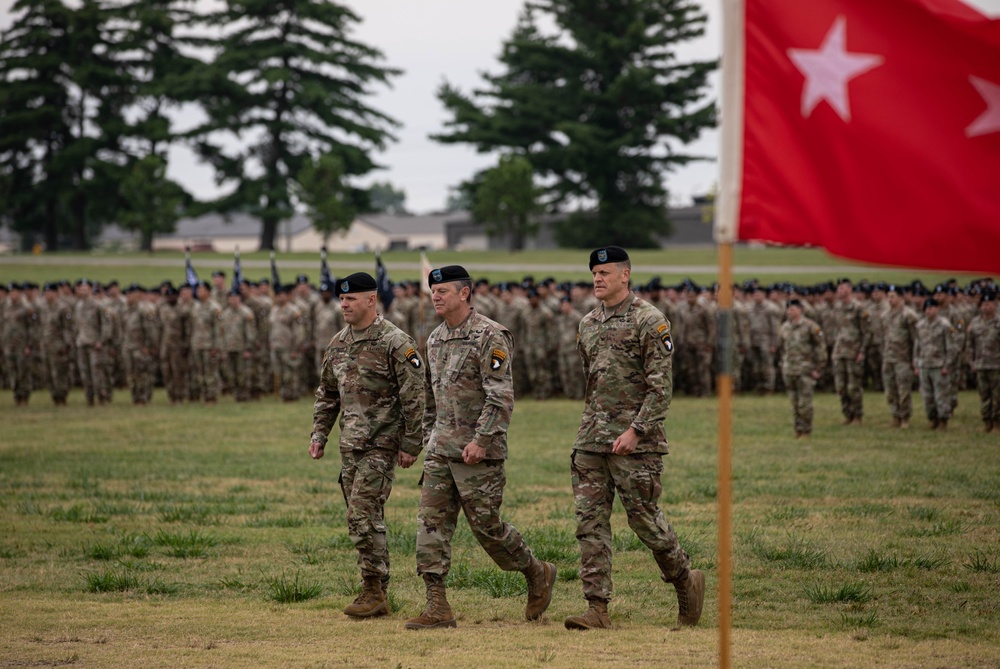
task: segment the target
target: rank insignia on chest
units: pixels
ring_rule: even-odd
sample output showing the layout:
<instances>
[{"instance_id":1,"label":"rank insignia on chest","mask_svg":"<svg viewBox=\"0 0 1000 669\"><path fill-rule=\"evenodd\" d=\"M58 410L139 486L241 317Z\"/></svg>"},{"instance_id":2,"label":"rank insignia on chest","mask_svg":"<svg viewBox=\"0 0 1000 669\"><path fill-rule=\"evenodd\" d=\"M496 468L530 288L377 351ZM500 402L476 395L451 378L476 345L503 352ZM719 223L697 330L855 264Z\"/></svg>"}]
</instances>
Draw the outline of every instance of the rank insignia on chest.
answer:
<instances>
[{"instance_id":1,"label":"rank insignia on chest","mask_svg":"<svg viewBox=\"0 0 1000 669\"><path fill-rule=\"evenodd\" d=\"M419 369L422 363L417 353L413 347L411 347L403 354L413 367Z\"/></svg>"},{"instance_id":2,"label":"rank insignia on chest","mask_svg":"<svg viewBox=\"0 0 1000 669\"><path fill-rule=\"evenodd\" d=\"M498 349L494 349L492 353L491 364L491 369L495 371L499 370L507 356L507 354L502 351Z\"/></svg>"},{"instance_id":3,"label":"rank insignia on chest","mask_svg":"<svg viewBox=\"0 0 1000 669\"><path fill-rule=\"evenodd\" d=\"M657 333L663 344L668 352L672 353L673 349L672 340L670 336L669 327L665 324L661 324L657 329Z\"/></svg>"}]
</instances>

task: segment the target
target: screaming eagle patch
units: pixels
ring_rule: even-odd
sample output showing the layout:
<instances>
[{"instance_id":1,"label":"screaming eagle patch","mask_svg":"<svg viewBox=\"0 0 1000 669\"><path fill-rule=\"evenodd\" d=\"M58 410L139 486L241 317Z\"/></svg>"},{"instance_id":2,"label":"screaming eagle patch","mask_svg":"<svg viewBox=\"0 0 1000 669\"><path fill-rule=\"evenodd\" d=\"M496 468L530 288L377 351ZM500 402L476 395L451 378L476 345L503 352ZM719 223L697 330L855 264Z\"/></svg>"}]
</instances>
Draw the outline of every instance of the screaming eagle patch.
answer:
<instances>
[{"instance_id":1,"label":"screaming eagle patch","mask_svg":"<svg viewBox=\"0 0 1000 669\"><path fill-rule=\"evenodd\" d=\"M490 366L492 371L498 371L501 367L507 356L506 353L499 349L494 349L492 353L491 362Z\"/></svg>"},{"instance_id":2,"label":"screaming eagle patch","mask_svg":"<svg viewBox=\"0 0 1000 669\"><path fill-rule=\"evenodd\" d=\"M413 347L410 347L404 354L405 357L410 363L413 367L418 369L421 368L422 363L417 353Z\"/></svg>"},{"instance_id":3,"label":"screaming eagle patch","mask_svg":"<svg viewBox=\"0 0 1000 669\"><path fill-rule=\"evenodd\" d=\"M657 327L657 334L666 349L668 353L672 353L673 349L672 341L670 336L669 327L667 324L663 323Z\"/></svg>"}]
</instances>

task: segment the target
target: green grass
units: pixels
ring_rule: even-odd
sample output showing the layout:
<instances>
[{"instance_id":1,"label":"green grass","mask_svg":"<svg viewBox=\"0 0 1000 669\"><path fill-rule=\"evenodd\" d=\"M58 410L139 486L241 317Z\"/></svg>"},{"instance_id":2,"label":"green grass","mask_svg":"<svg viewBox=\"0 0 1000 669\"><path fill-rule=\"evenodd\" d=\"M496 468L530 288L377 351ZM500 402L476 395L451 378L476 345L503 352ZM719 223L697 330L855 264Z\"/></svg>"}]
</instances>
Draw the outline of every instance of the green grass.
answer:
<instances>
[{"instance_id":1,"label":"green grass","mask_svg":"<svg viewBox=\"0 0 1000 669\"><path fill-rule=\"evenodd\" d=\"M702 626L679 635L666 633L676 615L674 590L660 580L655 561L630 528L619 503L612 514L614 596L609 610L617 630L601 635L568 635L561 619L584 610L568 460L580 408L576 402L517 400L512 426L503 516L519 529L538 556L557 563L558 578L551 608L541 623L524 623L525 577L497 569L460 518L454 538L449 597L460 623L458 631L412 634L401 623L424 607L424 590L414 570L419 467L398 471L385 518L393 575L389 593L393 615L373 621L350 621L340 612L361 587L356 553L347 533L336 450L316 462L306 452L312 405L268 400L250 405L170 406L159 389L152 404L136 412L120 393L109 407L87 409L78 390L59 411L37 396L28 408L16 409L9 394L0 395L0 502L3 628L0 653L11 666L53 666L73 654L86 666L319 666L336 658L348 666L524 667L657 666L667 652L683 652L687 666L716 666L718 597L716 401L677 397L666 422L672 453L664 459L662 509L696 567L705 571L709 584ZM809 442L793 440L787 397L736 397L733 418L733 656L753 659L753 666L838 667L992 666L1000 637L996 581L1000 568L1000 469L994 436L979 433L978 396L966 391L947 433L891 430L880 396L869 392L864 428L842 427L835 397L817 394L815 430Z\"/></svg>"}]
</instances>

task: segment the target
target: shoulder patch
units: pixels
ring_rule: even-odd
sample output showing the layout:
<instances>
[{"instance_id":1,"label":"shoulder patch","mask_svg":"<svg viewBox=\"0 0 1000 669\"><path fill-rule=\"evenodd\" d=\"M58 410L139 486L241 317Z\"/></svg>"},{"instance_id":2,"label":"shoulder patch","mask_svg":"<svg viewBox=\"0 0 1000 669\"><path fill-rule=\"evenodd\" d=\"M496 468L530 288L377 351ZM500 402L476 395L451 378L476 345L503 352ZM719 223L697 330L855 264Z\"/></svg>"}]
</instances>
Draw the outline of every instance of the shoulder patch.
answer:
<instances>
[{"instance_id":1,"label":"shoulder patch","mask_svg":"<svg viewBox=\"0 0 1000 669\"><path fill-rule=\"evenodd\" d=\"M494 349L492 353L490 366L493 371L496 371L500 369L507 356L505 352L499 349Z\"/></svg>"},{"instance_id":2,"label":"shoulder patch","mask_svg":"<svg viewBox=\"0 0 1000 669\"><path fill-rule=\"evenodd\" d=\"M673 345L669 330L669 326L665 323L661 323L657 328L656 332L662 343L668 352L669 353L673 353Z\"/></svg>"},{"instance_id":3,"label":"shoulder patch","mask_svg":"<svg viewBox=\"0 0 1000 669\"><path fill-rule=\"evenodd\" d=\"M422 363L416 351L412 346L405 351L404 356L407 360L414 368L419 369L422 367Z\"/></svg>"}]
</instances>

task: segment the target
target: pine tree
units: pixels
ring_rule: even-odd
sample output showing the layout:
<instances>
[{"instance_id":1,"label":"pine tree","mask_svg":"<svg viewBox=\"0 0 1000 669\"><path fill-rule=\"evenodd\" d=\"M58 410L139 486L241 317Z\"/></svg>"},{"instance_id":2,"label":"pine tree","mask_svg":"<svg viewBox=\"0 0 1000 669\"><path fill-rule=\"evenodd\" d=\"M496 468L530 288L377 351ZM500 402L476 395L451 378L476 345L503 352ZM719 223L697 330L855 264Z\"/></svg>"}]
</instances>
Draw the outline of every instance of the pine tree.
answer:
<instances>
[{"instance_id":1,"label":"pine tree","mask_svg":"<svg viewBox=\"0 0 1000 669\"><path fill-rule=\"evenodd\" d=\"M613 243L629 246L654 246L653 235L667 233L665 176L669 170L696 158L677 151L675 145L689 143L717 120L714 102L704 100L709 73L717 66L715 61L678 62L675 46L703 34L706 17L692 0L540 0L529 2L500 58L504 71L497 75L484 75L484 86L467 95L447 83L437 93L450 115L445 131L432 137L444 143L471 143L481 152L509 151L526 156L546 185L545 204L554 211L572 206L585 210L568 218L559 239L567 244L585 246ZM542 19L556 26L550 35L541 29Z\"/></svg>"},{"instance_id":2,"label":"pine tree","mask_svg":"<svg viewBox=\"0 0 1000 669\"><path fill-rule=\"evenodd\" d=\"M380 65L382 53L350 38L348 33L359 18L350 10L336 3L317 0L227 0L225 8L204 18L207 27L221 32L220 38L206 38L203 44L218 51L202 77L211 84L201 100L209 120L192 132L200 152L216 170L218 184L232 190L211 204L220 211L240 210L258 216L262 222L260 248L273 249L279 223L293 214L292 182L310 160L328 153L342 162L345 178L364 175L376 167L370 153L385 147L397 122L365 103L371 84L385 83L400 71ZM225 141L241 143L236 150L224 148Z\"/></svg>"}]
</instances>

